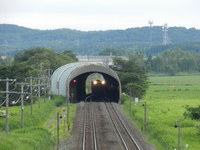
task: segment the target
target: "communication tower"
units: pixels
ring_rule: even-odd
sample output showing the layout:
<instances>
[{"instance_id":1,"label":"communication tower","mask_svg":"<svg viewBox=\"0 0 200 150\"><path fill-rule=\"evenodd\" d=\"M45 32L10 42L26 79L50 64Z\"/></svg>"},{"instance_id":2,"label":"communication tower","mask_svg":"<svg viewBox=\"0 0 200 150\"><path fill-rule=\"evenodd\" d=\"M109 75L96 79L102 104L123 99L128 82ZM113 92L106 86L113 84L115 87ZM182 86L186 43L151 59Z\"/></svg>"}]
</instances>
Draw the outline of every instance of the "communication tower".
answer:
<instances>
[{"instance_id":1,"label":"communication tower","mask_svg":"<svg viewBox=\"0 0 200 150\"><path fill-rule=\"evenodd\" d=\"M153 20L150 20L148 21L149 25L149 47L153 46L152 45L152 30L153 24Z\"/></svg>"},{"instance_id":2,"label":"communication tower","mask_svg":"<svg viewBox=\"0 0 200 150\"><path fill-rule=\"evenodd\" d=\"M163 45L167 45L168 43L168 26L166 22L162 27L163 35Z\"/></svg>"},{"instance_id":3,"label":"communication tower","mask_svg":"<svg viewBox=\"0 0 200 150\"><path fill-rule=\"evenodd\" d=\"M149 20L148 22L151 28L153 25L153 20Z\"/></svg>"}]
</instances>

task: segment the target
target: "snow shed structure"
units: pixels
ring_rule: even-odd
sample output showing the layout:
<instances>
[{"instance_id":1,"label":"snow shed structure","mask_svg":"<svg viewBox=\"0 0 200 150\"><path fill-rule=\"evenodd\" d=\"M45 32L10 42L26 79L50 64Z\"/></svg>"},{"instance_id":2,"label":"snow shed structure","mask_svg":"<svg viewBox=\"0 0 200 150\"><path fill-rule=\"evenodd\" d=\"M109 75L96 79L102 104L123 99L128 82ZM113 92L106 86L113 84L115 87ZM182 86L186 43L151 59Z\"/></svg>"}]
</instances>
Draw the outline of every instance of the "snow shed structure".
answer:
<instances>
[{"instance_id":1,"label":"snow shed structure","mask_svg":"<svg viewBox=\"0 0 200 150\"><path fill-rule=\"evenodd\" d=\"M71 103L75 103L80 101L84 101L89 96L86 91L86 81L88 77L92 74L97 73L102 75L106 83L106 87L102 89L104 94L100 96L102 96L107 99L114 102L120 102L121 96L121 84L118 75L111 69L102 65L95 64L89 63L82 63L78 62L76 63L72 63L64 65L55 70L51 78L51 93L55 95L59 95L66 96L66 97ZM92 95L93 93L89 94Z\"/></svg>"}]
</instances>

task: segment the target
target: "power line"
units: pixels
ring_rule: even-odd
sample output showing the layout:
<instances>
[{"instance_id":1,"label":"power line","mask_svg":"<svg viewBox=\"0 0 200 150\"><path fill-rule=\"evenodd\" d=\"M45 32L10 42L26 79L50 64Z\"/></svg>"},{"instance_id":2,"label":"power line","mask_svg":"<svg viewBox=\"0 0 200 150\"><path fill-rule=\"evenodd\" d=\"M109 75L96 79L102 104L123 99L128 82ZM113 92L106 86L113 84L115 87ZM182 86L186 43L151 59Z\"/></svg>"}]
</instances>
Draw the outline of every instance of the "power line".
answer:
<instances>
[{"instance_id":1,"label":"power line","mask_svg":"<svg viewBox=\"0 0 200 150\"><path fill-rule=\"evenodd\" d=\"M0 103L0 107L4 105L6 101L6 98L1 105Z\"/></svg>"},{"instance_id":2,"label":"power line","mask_svg":"<svg viewBox=\"0 0 200 150\"><path fill-rule=\"evenodd\" d=\"M2 92L5 93L6 93L6 132L8 135L9 131L9 109L8 111L9 105L9 93L10 95L9 86L9 82L15 83L14 82L17 80L15 79L11 79L5 78L7 79L0 79L0 81L6 82L6 91Z\"/></svg>"}]
</instances>

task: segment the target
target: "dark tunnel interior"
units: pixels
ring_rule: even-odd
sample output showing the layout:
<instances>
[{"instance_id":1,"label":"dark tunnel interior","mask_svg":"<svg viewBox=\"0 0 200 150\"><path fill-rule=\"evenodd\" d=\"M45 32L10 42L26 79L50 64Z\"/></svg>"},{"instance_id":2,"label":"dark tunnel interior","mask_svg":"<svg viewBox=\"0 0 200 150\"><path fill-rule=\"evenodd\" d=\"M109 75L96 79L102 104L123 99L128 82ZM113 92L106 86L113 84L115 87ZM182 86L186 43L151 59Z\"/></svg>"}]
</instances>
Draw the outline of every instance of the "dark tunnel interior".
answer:
<instances>
[{"instance_id":1,"label":"dark tunnel interior","mask_svg":"<svg viewBox=\"0 0 200 150\"><path fill-rule=\"evenodd\" d=\"M69 86L69 99L71 103L76 103L82 101L109 101L118 103L120 99L120 89L119 84L117 80L111 76L103 73L93 72L89 72L80 75L71 80ZM93 73L97 73L102 75L105 81L105 84L103 85L98 86L98 88L92 84L92 81L87 82L88 77L92 74L95 74ZM88 94L88 88L87 90L88 85L91 85L91 90Z\"/></svg>"}]
</instances>

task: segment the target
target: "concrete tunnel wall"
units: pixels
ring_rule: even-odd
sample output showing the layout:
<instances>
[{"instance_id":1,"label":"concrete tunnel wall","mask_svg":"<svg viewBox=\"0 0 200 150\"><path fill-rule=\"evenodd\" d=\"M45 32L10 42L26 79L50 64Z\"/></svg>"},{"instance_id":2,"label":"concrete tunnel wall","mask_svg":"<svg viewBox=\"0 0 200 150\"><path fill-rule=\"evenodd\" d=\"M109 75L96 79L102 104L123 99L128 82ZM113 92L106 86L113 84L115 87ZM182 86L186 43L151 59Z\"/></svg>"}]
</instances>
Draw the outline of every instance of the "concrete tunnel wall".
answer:
<instances>
[{"instance_id":1,"label":"concrete tunnel wall","mask_svg":"<svg viewBox=\"0 0 200 150\"><path fill-rule=\"evenodd\" d=\"M72 63L59 67L53 74L51 78L51 93L57 95L61 95L66 96L69 101L70 99L70 102L77 102L82 100L86 97L85 88L85 82L88 76L93 73L98 73L103 75L104 79L108 82L110 87L109 91L110 95L106 94L116 102L121 102L121 84L119 78L115 72L111 69L103 66L104 65L100 65L88 63L81 63L77 62L79 63ZM76 79L77 83L73 84L73 79Z\"/></svg>"}]
</instances>

